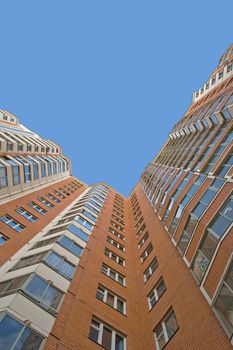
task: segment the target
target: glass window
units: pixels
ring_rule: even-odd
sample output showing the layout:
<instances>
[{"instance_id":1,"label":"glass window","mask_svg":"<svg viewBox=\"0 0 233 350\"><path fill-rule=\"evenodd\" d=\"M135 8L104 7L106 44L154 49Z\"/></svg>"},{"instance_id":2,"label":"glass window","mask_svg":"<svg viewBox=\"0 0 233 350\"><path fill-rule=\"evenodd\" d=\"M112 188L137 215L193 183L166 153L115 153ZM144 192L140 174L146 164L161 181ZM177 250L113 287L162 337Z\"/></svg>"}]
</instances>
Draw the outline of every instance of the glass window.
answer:
<instances>
[{"instance_id":1,"label":"glass window","mask_svg":"<svg viewBox=\"0 0 233 350\"><path fill-rule=\"evenodd\" d=\"M7 174L6 167L2 164L0 162L0 189L4 188L8 186Z\"/></svg>"},{"instance_id":2,"label":"glass window","mask_svg":"<svg viewBox=\"0 0 233 350\"><path fill-rule=\"evenodd\" d=\"M41 214L45 214L47 211L46 210L42 208L34 202L30 202L29 205L30 206L34 209Z\"/></svg>"},{"instance_id":3,"label":"glass window","mask_svg":"<svg viewBox=\"0 0 233 350\"><path fill-rule=\"evenodd\" d=\"M96 294L96 298L102 301L115 309L120 312L124 314L125 314L125 301L121 298L112 292L108 290L108 289L101 285L99 285Z\"/></svg>"},{"instance_id":4,"label":"glass window","mask_svg":"<svg viewBox=\"0 0 233 350\"><path fill-rule=\"evenodd\" d=\"M122 285L125 285L125 277L105 264L103 263L101 268L101 272L107 276L113 279Z\"/></svg>"},{"instance_id":5,"label":"glass window","mask_svg":"<svg viewBox=\"0 0 233 350\"><path fill-rule=\"evenodd\" d=\"M59 244L71 252L75 255L79 257L81 257L83 250L83 248L67 237L65 236L64 236L60 239Z\"/></svg>"},{"instance_id":6,"label":"glass window","mask_svg":"<svg viewBox=\"0 0 233 350\"><path fill-rule=\"evenodd\" d=\"M94 318L93 318L91 322L91 325L89 333L89 338L102 346L104 349L109 350L125 350L126 348L126 338L109 326L98 320Z\"/></svg>"},{"instance_id":7,"label":"glass window","mask_svg":"<svg viewBox=\"0 0 233 350\"><path fill-rule=\"evenodd\" d=\"M3 222L13 229L17 232L19 233L20 232L26 227L24 226L8 215L6 215L2 217L1 216L0 221L2 221Z\"/></svg>"},{"instance_id":8,"label":"glass window","mask_svg":"<svg viewBox=\"0 0 233 350\"><path fill-rule=\"evenodd\" d=\"M233 213L233 198L230 198L226 203L220 210L217 216L207 228L204 235L201 243L199 247L192 266L192 269L198 281L201 282L217 247L219 240L224 234L229 227L230 227L232 223Z\"/></svg>"},{"instance_id":9,"label":"glass window","mask_svg":"<svg viewBox=\"0 0 233 350\"><path fill-rule=\"evenodd\" d=\"M72 224L68 226L68 230L72 233L80 238L84 241L87 242L89 238L89 235L84 232L79 228L76 226Z\"/></svg>"},{"instance_id":10,"label":"glass window","mask_svg":"<svg viewBox=\"0 0 233 350\"><path fill-rule=\"evenodd\" d=\"M154 306L162 295L165 292L166 288L163 278L161 278L156 284L152 291L149 293L148 297L149 309L153 308Z\"/></svg>"},{"instance_id":11,"label":"glass window","mask_svg":"<svg viewBox=\"0 0 233 350\"><path fill-rule=\"evenodd\" d=\"M24 217L31 222L35 222L37 219L37 218L23 208L22 207L17 209L16 210L17 214L18 213Z\"/></svg>"},{"instance_id":12,"label":"glass window","mask_svg":"<svg viewBox=\"0 0 233 350\"><path fill-rule=\"evenodd\" d=\"M156 258L154 258L148 267L144 272L144 280L146 283L151 276L158 266L158 263Z\"/></svg>"},{"instance_id":13,"label":"glass window","mask_svg":"<svg viewBox=\"0 0 233 350\"><path fill-rule=\"evenodd\" d=\"M155 327L154 334L155 334L156 346L157 350L159 350L163 349L167 342L171 339L178 329L178 325L174 311L171 309L168 313L156 328Z\"/></svg>"},{"instance_id":14,"label":"glass window","mask_svg":"<svg viewBox=\"0 0 233 350\"><path fill-rule=\"evenodd\" d=\"M66 278L71 279L73 275L75 270L75 266L65 260L65 258L56 253L52 251L53 252L50 252L48 256L45 257L44 261L55 270Z\"/></svg>"},{"instance_id":15,"label":"glass window","mask_svg":"<svg viewBox=\"0 0 233 350\"><path fill-rule=\"evenodd\" d=\"M60 304L63 293L53 286L47 281L41 278L40 276L34 275L24 288L25 292L32 296L34 298L42 304L45 308L52 309L52 310L57 311Z\"/></svg>"},{"instance_id":16,"label":"glass window","mask_svg":"<svg viewBox=\"0 0 233 350\"><path fill-rule=\"evenodd\" d=\"M218 291L216 299L214 303L214 309L217 314L222 322L230 337L232 337L233 333L233 262L232 262L229 267L227 273L222 282Z\"/></svg>"},{"instance_id":17,"label":"glass window","mask_svg":"<svg viewBox=\"0 0 233 350\"><path fill-rule=\"evenodd\" d=\"M8 238L4 236L4 235L0 233L0 246L4 244L8 239Z\"/></svg>"},{"instance_id":18,"label":"glass window","mask_svg":"<svg viewBox=\"0 0 233 350\"><path fill-rule=\"evenodd\" d=\"M8 314L1 313L0 316L0 340L1 348L5 350L22 350L26 349L35 350L39 350L41 344L43 340L43 338L33 331L23 323L18 321Z\"/></svg>"},{"instance_id":19,"label":"glass window","mask_svg":"<svg viewBox=\"0 0 233 350\"><path fill-rule=\"evenodd\" d=\"M92 231L93 227L94 227L93 224L92 224L87 220L79 216L77 216L74 218L75 220L76 221L91 231Z\"/></svg>"}]
</instances>

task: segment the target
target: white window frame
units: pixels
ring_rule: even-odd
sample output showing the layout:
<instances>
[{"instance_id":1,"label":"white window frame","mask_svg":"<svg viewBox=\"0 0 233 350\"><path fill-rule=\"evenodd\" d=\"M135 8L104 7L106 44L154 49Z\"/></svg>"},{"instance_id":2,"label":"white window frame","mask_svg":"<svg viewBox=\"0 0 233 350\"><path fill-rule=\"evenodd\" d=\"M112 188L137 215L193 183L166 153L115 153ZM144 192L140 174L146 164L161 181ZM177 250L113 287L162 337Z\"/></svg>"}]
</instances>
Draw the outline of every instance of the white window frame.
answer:
<instances>
[{"instance_id":1,"label":"white window frame","mask_svg":"<svg viewBox=\"0 0 233 350\"><path fill-rule=\"evenodd\" d=\"M103 332L104 327L108 328L111 332L112 330L111 346L111 350L115 350L116 349L115 347L116 335L119 335L122 339L123 337L124 343L124 349L122 350L126 350L126 337L119 332L115 331L112 327L107 324L104 323L98 319L94 317L93 316L91 323L91 327L92 327L98 331L98 338L97 343L102 346ZM96 326L92 324L92 321L99 323L99 327Z\"/></svg>"},{"instance_id":2,"label":"white window frame","mask_svg":"<svg viewBox=\"0 0 233 350\"><path fill-rule=\"evenodd\" d=\"M125 251L125 247L123 246L119 243L113 239L109 236L107 236L107 242L109 243L120 250L120 251L124 252Z\"/></svg>"},{"instance_id":3,"label":"white window frame","mask_svg":"<svg viewBox=\"0 0 233 350\"><path fill-rule=\"evenodd\" d=\"M117 263L121 266L125 266L125 259L124 259L116 254L116 253L113 252L107 248L105 248L104 254L112 260ZM112 257L115 256L116 256L116 260ZM122 264L119 262L122 261Z\"/></svg>"},{"instance_id":4,"label":"white window frame","mask_svg":"<svg viewBox=\"0 0 233 350\"><path fill-rule=\"evenodd\" d=\"M123 275L119 273L115 270L111 268L107 265L104 262L101 267L101 272L105 275L112 279L121 285L124 286L126 285L126 279L124 275L123 277ZM119 275L122 278L123 282L124 283L119 282ZM112 278L111 274L111 270L115 275L115 278ZM102 269L106 270L106 273L102 271L104 270Z\"/></svg>"},{"instance_id":5,"label":"white window frame","mask_svg":"<svg viewBox=\"0 0 233 350\"><path fill-rule=\"evenodd\" d=\"M107 298L109 293L114 299L113 308L120 313L125 315L126 313L126 304L125 300L120 297L111 291L106 288L102 285L99 284L97 289L97 293L101 293L103 295L103 299L96 298L99 300L100 300L105 303L109 306L111 307L111 305L107 303ZM119 311L117 307L117 304L118 300L122 302L123 304L123 312ZM103 289L105 291L103 291L99 289Z\"/></svg>"}]
</instances>

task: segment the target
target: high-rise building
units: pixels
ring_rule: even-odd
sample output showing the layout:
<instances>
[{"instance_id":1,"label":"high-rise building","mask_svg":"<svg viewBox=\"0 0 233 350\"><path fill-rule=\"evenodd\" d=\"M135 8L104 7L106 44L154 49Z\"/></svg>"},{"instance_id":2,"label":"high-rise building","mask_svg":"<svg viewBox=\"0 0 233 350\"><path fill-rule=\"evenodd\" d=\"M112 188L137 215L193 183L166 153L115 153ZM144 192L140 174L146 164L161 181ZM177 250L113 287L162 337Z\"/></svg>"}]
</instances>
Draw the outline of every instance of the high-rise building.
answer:
<instances>
[{"instance_id":1,"label":"high-rise building","mask_svg":"<svg viewBox=\"0 0 233 350\"><path fill-rule=\"evenodd\" d=\"M97 350L103 348L109 350L149 350L153 349L190 350L231 350L233 341L233 190L233 45L220 58L218 66L203 86L193 94L192 103L186 113L174 127L162 149L146 168L128 199L103 182L89 186L71 175L71 163L61 152L60 147L53 142L45 140L21 125L16 117L7 111L0 111L0 273L0 350Z\"/></svg>"}]
</instances>

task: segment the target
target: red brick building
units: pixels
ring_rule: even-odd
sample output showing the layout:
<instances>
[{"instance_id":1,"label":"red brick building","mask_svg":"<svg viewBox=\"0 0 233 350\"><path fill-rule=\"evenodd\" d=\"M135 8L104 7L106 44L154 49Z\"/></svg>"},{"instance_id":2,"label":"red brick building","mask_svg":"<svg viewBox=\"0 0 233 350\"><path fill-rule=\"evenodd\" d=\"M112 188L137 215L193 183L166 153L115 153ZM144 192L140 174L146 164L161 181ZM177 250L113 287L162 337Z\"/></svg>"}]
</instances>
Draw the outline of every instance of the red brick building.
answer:
<instances>
[{"instance_id":1,"label":"red brick building","mask_svg":"<svg viewBox=\"0 0 233 350\"><path fill-rule=\"evenodd\" d=\"M191 106L171 132L166 143L159 153L143 172L139 181L127 199L106 184L101 183L89 186L72 176L70 161L62 155L60 147L53 142L45 140L19 124L18 119L7 111L0 111L0 205L0 350L38 349L55 350L97 349L120 350L151 349L194 350L198 349L213 350L232 349L233 339L233 198L232 193L233 151L233 45L220 58L219 65L204 85L194 94Z\"/></svg>"}]
</instances>

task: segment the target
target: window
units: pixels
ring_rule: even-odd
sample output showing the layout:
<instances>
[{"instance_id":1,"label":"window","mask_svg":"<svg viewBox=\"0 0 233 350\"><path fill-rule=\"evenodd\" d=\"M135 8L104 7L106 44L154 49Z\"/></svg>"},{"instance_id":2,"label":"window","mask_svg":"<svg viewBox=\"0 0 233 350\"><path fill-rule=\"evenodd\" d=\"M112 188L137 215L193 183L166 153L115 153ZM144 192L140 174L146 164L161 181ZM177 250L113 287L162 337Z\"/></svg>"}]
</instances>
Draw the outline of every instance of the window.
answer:
<instances>
[{"instance_id":1,"label":"window","mask_svg":"<svg viewBox=\"0 0 233 350\"><path fill-rule=\"evenodd\" d=\"M18 232L20 232L26 227L24 226L8 215L6 215L2 217L1 216L0 221L2 221L3 222L9 226L13 229Z\"/></svg>"},{"instance_id":2,"label":"window","mask_svg":"<svg viewBox=\"0 0 233 350\"><path fill-rule=\"evenodd\" d=\"M92 220L92 221L96 222L97 218L90 213L84 209L83 209L81 213L85 216Z\"/></svg>"},{"instance_id":3,"label":"window","mask_svg":"<svg viewBox=\"0 0 233 350\"><path fill-rule=\"evenodd\" d=\"M19 162L23 164L24 174L24 182L26 183L31 181L31 166L29 162L24 158L20 157L16 157L16 158Z\"/></svg>"},{"instance_id":4,"label":"window","mask_svg":"<svg viewBox=\"0 0 233 350\"><path fill-rule=\"evenodd\" d=\"M109 257L109 258L113 260L117 263L122 266L125 266L125 260L111 251L109 249L105 248L104 254Z\"/></svg>"},{"instance_id":5,"label":"window","mask_svg":"<svg viewBox=\"0 0 233 350\"><path fill-rule=\"evenodd\" d=\"M65 248L75 255L79 257L81 257L83 250L83 248L67 237L65 236L63 236L59 241L58 243Z\"/></svg>"},{"instance_id":6,"label":"window","mask_svg":"<svg viewBox=\"0 0 233 350\"><path fill-rule=\"evenodd\" d=\"M165 292L166 288L163 278L160 278L160 279L156 284L152 291L149 293L148 298L149 309L152 309L164 292Z\"/></svg>"},{"instance_id":7,"label":"window","mask_svg":"<svg viewBox=\"0 0 233 350\"><path fill-rule=\"evenodd\" d=\"M111 221L111 225L112 225L121 231L124 232L124 228L113 221Z\"/></svg>"},{"instance_id":8,"label":"window","mask_svg":"<svg viewBox=\"0 0 233 350\"><path fill-rule=\"evenodd\" d=\"M58 203L60 203L60 200L53 196L52 194L48 193L47 196L55 202Z\"/></svg>"},{"instance_id":9,"label":"window","mask_svg":"<svg viewBox=\"0 0 233 350\"><path fill-rule=\"evenodd\" d=\"M89 335L89 338L95 342L101 345L104 349L109 350L125 350L126 348L126 338L122 335L120 334L111 327L98 320L95 318L93 318L91 324Z\"/></svg>"},{"instance_id":10,"label":"window","mask_svg":"<svg viewBox=\"0 0 233 350\"><path fill-rule=\"evenodd\" d=\"M158 263L156 258L154 258L146 270L145 269L144 276L144 282L147 282L148 280L151 276L158 266Z\"/></svg>"},{"instance_id":11,"label":"window","mask_svg":"<svg viewBox=\"0 0 233 350\"><path fill-rule=\"evenodd\" d=\"M21 290L25 294L36 301L41 307L49 311L53 312L57 312L60 305L63 294L60 290L53 286L51 281L47 281L38 275L33 274L31 275L26 275L22 276L9 280L0 283L0 294L2 295L11 293L15 293Z\"/></svg>"},{"instance_id":12,"label":"window","mask_svg":"<svg viewBox=\"0 0 233 350\"><path fill-rule=\"evenodd\" d=\"M213 306L215 311L217 315L220 319L231 339L233 335L233 310L232 306L233 294L233 263L232 261L225 276L222 282Z\"/></svg>"},{"instance_id":13,"label":"window","mask_svg":"<svg viewBox=\"0 0 233 350\"><path fill-rule=\"evenodd\" d=\"M115 294L108 290L108 289L101 285L99 285L97 290L96 297L98 299L102 301L115 309L121 313L124 314L126 313L125 308L125 301L121 298Z\"/></svg>"},{"instance_id":14,"label":"window","mask_svg":"<svg viewBox=\"0 0 233 350\"><path fill-rule=\"evenodd\" d=\"M193 272L198 281L201 282L207 269L210 262L213 256L219 241L224 234L232 224L233 214L233 197L229 198L226 203L221 209L216 217L212 222L207 228L204 234L203 238L193 262L192 267Z\"/></svg>"},{"instance_id":15,"label":"window","mask_svg":"<svg viewBox=\"0 0 233 350\"><path fill-rule=\"evenodd\" d=\"M46 198L40 197L39 200L45 205L49 208L53 208L54 206L54 205L45 199Z\"/></svg>"},{"instance_id":16,"label":"window","mask_svg":"<svg viewBox=\"0 0 233 350\"><path fill-rule=\"evenodd\" d=\"M0 246L4 244L8 239L9 238L7 238L2 234L0 232Z\"/></svg>"},{"instance_id":17,"label":"window","mask_svg":"<svg viewBox=\"0 0 233 350\"><path fill-rule=\"evenodd\" d=\"M58 254L52 251L45 257L44 261L47 264L60 274L64 276L65 278L70 279L71 279L74 273L75 267L75 266L68 262L65 258Z\"/></svg>"},{"instance_id":18,"label":"window","mask_svg":"<svg viewBox=\"0 0 233 350\"><path fill-rule=\"evenodd\" d=\"M178 247L182 253L184 253L187 247L198 220L202 215L208 206L212 201L218 192L225 182L223 179L215 179L211 184L207 190L206 190L196 206L190 214L183 232L180 238L178 245Z\"/></svg>"},{"instance_id":19,"label":"window","mask_svg":"<svg viewBox=\"0 0 233 350\"><path fill-rule=\"evenodd\" d=\"M2 164L0 162L0 189L4 188L8 186L7 176L6 167Z\"/></svg>"},{"instance_id":20,"label":"window","mask_svg":"<svg viewBox=\"0 0 233 350\"><path fill-rule=\"evenodd\" d=\"M37 218L23 208L21 208L23 207L19 208L15 211L24 217L31 222L35 222L37 219Z\"/></svg>"},{"instance_id":21,"label":"window","mask_svg":"<svg viewBox=\"0 0 233 350\"><path fill-rule=\"evenodd\" d=\"M66 278L71 279L73 275L75 268L75 266L66 261L65 258L56 253L52 251L46 251L48 252L44 252L36 254L20 259L14 266L11 270L12 271L43 262L44 262L49 266L51 267L60 274L64 276Z\"/></svg>"},{"instance_id":22,"label":"window","mask_svg":"<svg viewBox=\"0 0 233 350\"><path fill-rule=\"evenodd\" d=\"M146 260L150 253L152 252L153 248L152 244L150 243L147 247L143 253L140 258L142 263Z\"/></svg>"},{"instance_id":23,"label":"window","mask_svg":"<svg viewBox=\"0 0 233 350\"><path fill-rule=\"evenodd\" d=\"M46 210L42 208L34 202L30 202L29 205L30 206L34 209L41 214L45 214L47 211Z\"/></svg>"},{"instance_id":24,"label":"window","mask_svg":"<svg viewBox=\"0 0 233 350\"><path fill-rule=\"evenodd\" d=\"M146 227L146 226L144 223L141 228L137 233L136 236L137 238L142 234Z\"/></svg>"},{"instance_id":25,"label":"window","mask_svg":"<svg viewBox=\"0 0 233 350\"><path fill-rule=\"evenodd\" d=\"M156 343L156 346L157 350L159 350L163 349L167 342L171 339L178 329L179 328L174 311L172 310L174 309L170 309L166 316L164 318L160 323L155 329L154 331Z\"/></svg>"},{"instance_id":26,"label":"window","mask_svg":"<svg viewBox=\"0 0 233 350\"><path fill-rule=\"evenodd\" d=\"M78 216L77 215L74 219L80 224L87 228L88 230L92 231L92 230L94 226L93 224L92 224L87 220L82 217Z\"/></svg>"},{"instance_id":27,"label":"window","mask_svg":"<svg viewBox=\"0 0 233 350\"><path fill-rule=\"evenodd\" d=\"M147 231L146 233L143 237L139 242L138 245L138 249L141 249L144 244L149 237L149 235Z\"/></svg>"},{"instance_id":28,"label":"window","mask_svg":"<svg viewBox=\"0 0 233 350\"><path fill-rule=\"evenodd\" d=\"M13 185L17 185L20 184L20 172L18 162L17 164L14 160L6 158L5 157L6 162L11 165L12 173L12 175Z\"/></svg>"},{"instance_id":29,"label":"window","mask_svg":"<svg viewBox=\"0 0 233 350\"><path fill-rule=\"evenodd\" d=\"M107 240L108 242L117 248L122 251L126 251L125 250L124 246L123 246L114 240L110 237L108 235Z\"/></svg>"},{"instance_id":30,"label":"window","mask_svg":"<svg viewBox=\"0 0 233 350\"><path fill-rule=\"evenodd\" d=\"M0 313L0 343L2 349L11 350L20 349L18 350L27 349L39 350L43 340L44 339L35 332L24 323L17 320L8 314L4 313Z\"/></svg>"},{"instance_id":31,"label":"window","mask_svg":"<svg viewBox=\"0 0 233 350\"><path fill-rule=\"evenodd\" d=\"M216 173L216 175L221 176L219 177L224 177L228 172L232 166L233 164L233 154L231 154L233 153L229 154L227 158L226 158L221 166Z\"/></svg>"},{"instance_id":32,"label":"window","mask_svg":"<svg viewBox=\"0 0 233 350\"><path fill-rule=\"evenodd\" d=\"M107 265L103 263L101 268L101 272L107 276L111 278L122 285L125 285L125 277L116 271L111 268Z\"/></svg>"},{"instance_id":33,"label":"window","mask_svg":"<svg viewBox=\"0 0 233 350\"><path fill-rule=\"evenodd\" d=\"M116 231L110 227L109 228L109 232L117 237L122 240L125 240L125 237L121 234Z\"/></svg>"},{"instance_id":34,"label":"window","mask_svg":"<svg viewBox=\"0 0 233 350\"><path fill-rule=\"evenodd\" d=\"M62 199L63 199L67 198L59 192L58 191L54 191L54 193Z\"/></svg>"},{"instance_id":35,"label":"window","mask_svg":"<svg viewBox=\"0 0 233 350\"><path fill-rule=\"evenodd\" d=\"M87 202L84 206L94 213L94 214L98 215L99 214L99 210L98 210L92 206L88 203Z\"/></svg>"},{"instance_id":36,"label":"window","mask_svg":"<svg viewBox=\"0 0 233 350\"><path fill-rule=\"evenodd\" d=\"M87 242L89 238L89 235L84 232L79 228L76 226L72 224L68 226L68 230L75 235L84 241Z\"/></svg>"}]
</instances>

